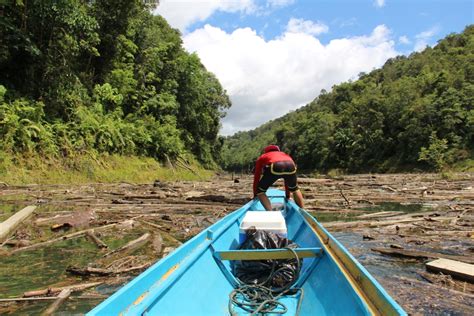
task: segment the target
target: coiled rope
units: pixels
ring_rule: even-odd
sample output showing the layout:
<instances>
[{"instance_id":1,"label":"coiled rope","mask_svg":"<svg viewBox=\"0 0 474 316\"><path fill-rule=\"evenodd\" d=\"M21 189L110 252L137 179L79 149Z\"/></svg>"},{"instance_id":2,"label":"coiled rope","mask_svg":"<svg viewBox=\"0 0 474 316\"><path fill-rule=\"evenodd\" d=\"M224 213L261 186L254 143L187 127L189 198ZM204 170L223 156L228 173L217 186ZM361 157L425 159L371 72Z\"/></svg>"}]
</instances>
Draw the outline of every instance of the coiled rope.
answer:
<instances>
[{"instance_id":1,"label":"coiled rope","mask_svg":"<svg viewBox=\"0 0 474 316\"><path fill-rule=\"evenodd\" d=\"M272 269L267 279L259 284L246 284L239 280L241 283L229 295L229 302L228 307L231 315L237 315L233 307L234 305L246 311L251 315L255 315L268 313L279 314L285 314L289 309L282 303L277 300L286 295L294 295L299 292L300 294L296 311L295 316L299 315L301 304L304 295L303 288L291 288L298 279L299 277L301 267L299 258L297 254L292 248L285 247L292 252L296 260L296 269L288 267L281 267L275 270L276 264L276 259L273 263ZM293 279L281 288L272 288L266 285L271 284L273 277L284 270L289 271L293 275ZM282 309L276 310L279 306Z\"/></svg>"}]
</instances>

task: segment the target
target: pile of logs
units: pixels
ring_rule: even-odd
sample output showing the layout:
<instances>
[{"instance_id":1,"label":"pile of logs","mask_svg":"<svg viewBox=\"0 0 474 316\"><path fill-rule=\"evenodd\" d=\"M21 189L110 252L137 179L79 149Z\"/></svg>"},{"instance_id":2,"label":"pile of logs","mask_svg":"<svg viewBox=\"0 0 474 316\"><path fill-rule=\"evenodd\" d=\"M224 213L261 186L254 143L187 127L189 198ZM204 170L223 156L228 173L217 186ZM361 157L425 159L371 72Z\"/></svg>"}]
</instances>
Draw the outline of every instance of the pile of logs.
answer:
<instances>
[{"instance_id":1,"label":"pile of logs","mask_svg":"<svg viewBox=\"0 0 474 316\"><path fill-rule=\"evenodd\" d=\"M121 285L140 272L213 223L252 198L252 177L241 175L238 182L229 177L207 182L182 182L168 183L160 181L139 185L127 183L76 185L33 185L17 187L3 185L0 190L0 251L14 258L28 251L38 251L59 245L66 240L81 240L94 245L94 259L86 265L64 265L61 282L27 291L20 297L13 297L7 292L0 296L0 315L2 305L12 301L19 302L52 300L51 305L42 313L51 314L60 309L63 301L77 299L92 299L91 307L104 297L97 286ZM332 232L350 232L364 240L367 248L349 249L356 255L368 250L375 255L408 262L414 261L426 263L440 258L473 265L474 244L473 231L474 192L471 174L459 174L453 179L445 179L435 174L373 175L369 174L334 178L299 178L307 209L317 216L329 214L346 221L328 222L322 224ZM422 291L421 287L441 289L455 292L467 302L472 302L474 287L469 281L459 280L458 276L430 272L418 269L419 280L400 276L392 282L389 278L380 281L408 312L416 313L426 298L410 295L408 291L430 295L430 291ZM387 202L400 206L415 205L419 211L405 213L400 210L382 208L381 203ZM10 214L2 212L1 204L18 205L17 212ZM460 300L453 311L464 313L470 309ZM425 310L431 310L427 298ZM78 275L86 281L77 283ZM15 310L21 310L20 303ZM400 279L405 286L400 287ZM9 286L0 284L3 289Z\"/></svg>"}]
</instances>

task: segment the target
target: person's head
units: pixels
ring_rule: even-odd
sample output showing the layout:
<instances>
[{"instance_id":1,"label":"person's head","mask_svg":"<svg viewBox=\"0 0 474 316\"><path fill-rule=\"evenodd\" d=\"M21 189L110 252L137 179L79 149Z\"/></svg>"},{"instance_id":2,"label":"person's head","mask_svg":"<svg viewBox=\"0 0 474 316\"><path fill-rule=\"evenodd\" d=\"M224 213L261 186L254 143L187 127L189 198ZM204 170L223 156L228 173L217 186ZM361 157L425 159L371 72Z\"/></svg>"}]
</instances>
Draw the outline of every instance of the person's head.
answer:
<instances>
[{"instance_id":1,"label":"person's head","mask_svg":"<svg viewBox=\"0 0 474 316\"><path fill-rule=\"evenodd\" d=\"M276 145L269 145L264 148L264 153L267 153L273 151L280 151L280 148Z\"/></svg>"}]
</instances>

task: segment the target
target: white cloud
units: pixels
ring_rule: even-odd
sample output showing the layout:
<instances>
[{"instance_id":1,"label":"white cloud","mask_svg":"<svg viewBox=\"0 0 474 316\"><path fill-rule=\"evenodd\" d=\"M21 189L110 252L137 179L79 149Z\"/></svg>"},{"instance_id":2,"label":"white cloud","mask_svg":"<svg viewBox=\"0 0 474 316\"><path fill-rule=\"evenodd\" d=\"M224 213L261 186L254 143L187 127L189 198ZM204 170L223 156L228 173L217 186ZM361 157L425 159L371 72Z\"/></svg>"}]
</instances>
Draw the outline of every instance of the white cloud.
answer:
<instances>
[{"instance_id":1,"label":"white cloud","mask_svg":"<svg viewBox=\"0 0 474 316\"><path fill-rule=\"evenodd\" d=\"M424 39L433 37L437 32L438 31L437 27L434 27L429 30L422 32L416 35L415 38L420 39Z\"/></svg>"},{"instance_id":2,"label":"white cloud","mask_svg":"<svg viewBox=\"0 0 474 316\"><path fill-rule=\"evenodd\" d=\"M423 50L428 46L430 41L432 37L438 33L439 29L439 27L435 26L430 29L426 31L424 31L420 33L415 36L416 41L415 43L414 50L419 52Z\"/></svg>"},{"instance_id":3,"label":"white cloud","mask_svg":"<svg viewBox=\"0 0 474 316\"><path fill-rule=\"evenodd\" d=\"M210 17L215 11L232 12L234 13L239 12L246 14L252 14L259 9L253 0L170 0L161 0L159 5L154 12L156 14L163 15L173 28L178 28L180 31L185 32L186 28L192 24L199 21L203 21Z\"/></svg>"},{"instance_id":4,"label":"white cloud","mask_svg":"<svg viewBox=\"0 0 474 316\"><path fill-rule=\"evenodd\" d=\"M357 20L355 17L351 17L353 18L347 19L336 18L332 23L337 25L342 28L345 27L350 27L356 25L357 25Z\"/></svg>"},{"instance_id":5,"label":"white cloud","mask_svg":"<svg viewBox=\"0 0 474 316\"><path fill-rule=\"evenodd\" d=\"M291 33L303 33L313 35L317 35L319 34L328 32L329 29L328 26L320 22L315 22L308 20L292 18L289 20L286 30Z\"/></svg>"},{"instance_id":6,"label":"white cloud","mask_svg":"<svg viewBox=\"0 0 474 316\"><path fill-rule=\"evenodd\" d=\"M228 33L217 27L206 25L184 37L184 45L191 52L196 51L207 69L215 73L231 98L233 105L223 121L222 134L228 135L240 130L252 129L271 119L279 117L309 102L317 96L321 89L329 90L335 84L351 79L355 79L360 72L367 72L382 65L389 58L397 55L388 28L384 25L377 26L370 35L348 38L335 39L324 45L316 37L304 32L286 32L277 38L267 41L250 28L242 28Z\"/></svg>"},{"instance_id":7,"label":"white cloud","mask_svg":"<svg viewBox=\"0 0 474 316\"><path fill-rule=\"evenodd\" d=\"M274 7L284 7L292 4L297 0L268 0L267 2L267 6Z\"/></svg>"},{"instance_id":8,"label":"white cloud","mask_svg":"<svg viewBox=\"0 0 474 316\"><path fill-rule=\"evenodd\" d=\"M265 14L272 10L293 4L296 0L267 0L264 4L255 0L160 0L160 3L154 12L164 17L172 27L177 28L185 34L187 28L194 23L208 19L213 14L218 11L232 13L239 13L248 15L255 14L253 15Z\"/></svg>"},{"instance_id":9,"label":"white cloud","mask_svg":"<svg viewBox=\"0 0 474 316\"><path fill-rule=\"evenodd\" d=\"M411 42L408 37L404 35L405 36L400 36L399 38L399 42L402 44L406 45L411 43Z\"/></svg>"},{"instance_id":10,"label":"white cloud","mask_svg":"<svg viewBox=\"0 0 474 316\"><path fill-rule=\"evenodd\" d=\"M385 0L375 0L375 1L374 5L380 8L384 6L385 4Z\"/></svg>"}]
</instances>

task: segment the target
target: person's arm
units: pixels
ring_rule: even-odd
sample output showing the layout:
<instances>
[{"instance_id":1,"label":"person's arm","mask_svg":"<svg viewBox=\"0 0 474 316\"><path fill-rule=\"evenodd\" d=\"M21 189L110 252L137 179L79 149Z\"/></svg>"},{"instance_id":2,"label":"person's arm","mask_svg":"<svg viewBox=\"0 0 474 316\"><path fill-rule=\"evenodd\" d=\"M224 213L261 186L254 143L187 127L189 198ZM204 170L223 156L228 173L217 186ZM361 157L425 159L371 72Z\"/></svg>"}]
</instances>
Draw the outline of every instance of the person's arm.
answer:
<instances>
[{"instance_id":1,"label":"person's arm","mask_svg":"<svg viewBox=\"0 0 474 316\"><path fill-rule=\"evenodd\" d=\"M286 179L285 181L285 195L287 199L290 199L291 197L291 193L287 184ZM288 156L291 160L295 166L295 171L296 169L296 165L293 160L290 156Z\"/></svg>"},{"instance_id":2,"label":"person's arm","mask_svg":"<svg viewBox=\"0 0 474 316\"><path fill-rule=\"evenodd\" d=\"M287 183L286 185L286 180L285 183L285 195L287 199L290 199L291 197L289 189Z\"/></svg>"},{"instance_id":3,"label":"person's arm","mask_svg":"<svg viewBox=\"0 0 474 316\"><path fill-rule=\"evenodd\" d=\"M258 183L260 180L262 169L262 161L259 159L258 159L255 166L254 179L253 185L253 189L254 197L256 197L257 191L257 187Z\"/></svg>"}]
</instances>

